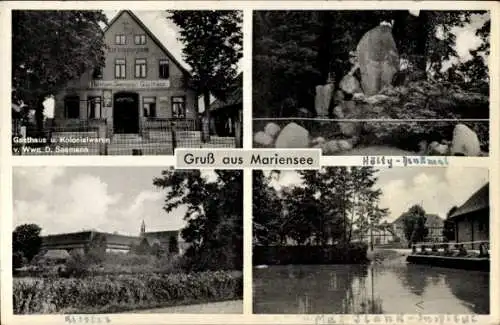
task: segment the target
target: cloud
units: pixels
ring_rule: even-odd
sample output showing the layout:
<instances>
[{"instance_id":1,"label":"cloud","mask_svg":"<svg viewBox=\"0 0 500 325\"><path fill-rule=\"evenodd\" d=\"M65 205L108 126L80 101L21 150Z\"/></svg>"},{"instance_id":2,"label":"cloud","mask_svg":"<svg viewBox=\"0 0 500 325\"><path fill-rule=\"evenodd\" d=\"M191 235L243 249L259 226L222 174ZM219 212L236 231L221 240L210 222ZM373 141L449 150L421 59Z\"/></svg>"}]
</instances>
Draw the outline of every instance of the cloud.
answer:
<instances>
[{"instance_id":1,"label":"cloud","mask_svg":"<svg viewBox=\"0 0 500 325\"><path fill-rule=\"evenodd\" d=\"M302 184L302 180L297 172L292 170L281 170L280 173L271 179L270 184L272 186L277 190L279 190L285 187L294 186L298 186ZM272 173L269 171L264 171L264 174L267 178Z\"/></svg>"},{"instance_id":2,"label":"cloud","mask_svg":"<svg viewBox=\"0 0 500 325\"><path fill-rule=\"evenodd\" d=\"M135 198L132 203L127 210L130 214L134 214L142 210L145 204L152 201L159 201L166 195L162 192L160 191L144 190L146 191L141 191Z\"/></svg>"},{"instance_id":3,"label":"cloud","mask_svg":"<svg viewBox=\"0 0 500 325\"><path fill-rule=\"evenodd\" d=\"M488 174L487 169L463 167L465 168L454 167L452 168L427 170L425 169L418 173L407 178L402 178L394 179L379 185L383 193L381 200L381 207L390 209L390 214L387 221L393 221L415 204L421 204L428 213L437 214L444 219L447 213L453 205L460 206L477 190L488 181Z\"/></svg>"},{"instance_id":4,"label":"cloud","mask_svg":"<svg viewBox=\"0 0 500 325\"><path fill-rule=\"evenodd\" d=\"M65 173L65 167L18 167L14 168L13 172L14 176L20 179L19 186L40 192L46 192L51 189L52 185L57 179L62 177Z\"/></svg>"},{"instance_id":5,"label":"cloud","mask_svg":"<svg viewBox=\"0 0 500 325\"><path fill-rule=\"evenodd\" d=\"M113 195L109 192L108 185L99 178L91 175L84 175L77 176L67 184L57 184L52 186L50 191L40 191L40 195L35 199L27 201L20 199L15 199L14 204L14 210L15 224L26 223L26 222L39 224L43 230L43 234L77 231L84 229L92 229L105 222L110 208L119 201L121 195Z\"/></svg>"}]
</instances>

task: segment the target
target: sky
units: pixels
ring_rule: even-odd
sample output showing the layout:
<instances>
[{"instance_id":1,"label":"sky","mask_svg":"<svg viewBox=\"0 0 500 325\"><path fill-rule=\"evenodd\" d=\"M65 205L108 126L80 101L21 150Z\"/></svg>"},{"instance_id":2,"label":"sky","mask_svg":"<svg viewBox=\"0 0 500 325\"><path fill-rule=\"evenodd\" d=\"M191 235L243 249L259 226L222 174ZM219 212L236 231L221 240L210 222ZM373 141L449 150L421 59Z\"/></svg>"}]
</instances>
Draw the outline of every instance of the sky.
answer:
<instances>
[{"instance_id":1,"label":"sky","mask_svg":"<svg viewBox=\"0 0 500 325\"><path fill-rule=\"evenodd\" d=\"M179 230L185 226L184 218L186 207L180 207L168 214L162 209L166 192L153 186L153 178L161 176L161 171L167 167L51 167L15 167L13 174L14 226L26 223L37 223L42 229L42 235L70 232L93 229L106 232L116 232L127 235L138 235L142 220L146 221L146 231ZM213 172L205 171L205 176L211 178L215 177Z\"/></svg>"},{"instance_id":2,"label":"sky","mask_svg":"<svg viewBox=\"0 0 500 325\"><path fill-rule=\"evenodd\" d=\"M456 41L455 48L459 57L458 58L454 58L445 64L443 64L443 70L444 70L450 67L452 63L454 63L458 61L465 62L473 58L468 51L477 49L481 45L482 41L479 37L475 35L477 29L483 26L489 16L490 15L480 15L476 14L471 17L471 23L463 27L453 27L451 31L456 35Z\"/></svg>"},{"instance_id":3,"label":"sky","mask_svg":"<svg viewBox=\"0 0 500 325\"><path fill-rule=\"evenodd\" d=\"M375 187L381 189L383 193L380 203L380 208L387 208L391 211L386 219L389 223L393 221L415 204L421 204L426 212L430 214L436 214L444 219L449 209L455 205L460 206L477 190L489 181L488 169L484 168L461 167L433 168L426 167L412 168L394 167L396 168L381 168L378 174L378 180ZM301 183L299 176L295 171L281 171L279 178L272 181L271 185L278 189L287 186L297 185Z\"/></svg>"}]
</instances>

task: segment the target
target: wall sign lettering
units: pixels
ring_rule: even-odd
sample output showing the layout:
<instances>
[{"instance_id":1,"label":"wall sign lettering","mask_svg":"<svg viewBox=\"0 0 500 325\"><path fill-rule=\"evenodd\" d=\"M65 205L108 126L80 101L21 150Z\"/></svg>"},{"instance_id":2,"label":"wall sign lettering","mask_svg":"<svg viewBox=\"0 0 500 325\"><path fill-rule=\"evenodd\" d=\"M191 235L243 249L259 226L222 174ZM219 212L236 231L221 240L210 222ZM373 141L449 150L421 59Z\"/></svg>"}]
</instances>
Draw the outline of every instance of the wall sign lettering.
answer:
<instances>
[{"instance_id":1,"label":"wall sign lettering","mask_svg":"<svg viewBox=\"0 0 500 325\"><path fill-rule=\"evenodd\" d=\"M93 89L97 88L118 89L149 89L170 88L170 80L94 80L90 82L89 88Z\"/></svg>"}]
</instances>

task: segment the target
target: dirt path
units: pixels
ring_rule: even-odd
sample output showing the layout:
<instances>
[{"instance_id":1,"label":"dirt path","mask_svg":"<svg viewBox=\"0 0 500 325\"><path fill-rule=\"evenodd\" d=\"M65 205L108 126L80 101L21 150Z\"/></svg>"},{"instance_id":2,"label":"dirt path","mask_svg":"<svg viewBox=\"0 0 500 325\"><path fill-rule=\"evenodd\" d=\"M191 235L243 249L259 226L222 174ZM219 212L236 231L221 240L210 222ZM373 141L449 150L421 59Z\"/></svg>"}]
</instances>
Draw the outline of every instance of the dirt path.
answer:
<instances>
[{"instance_id":1,"label":"dirt path","mask_svg":"<svg viewBox=\"0 0 500 325\"><path fill-rule=\"evenodd\" d=\"M173 313L196 314L243 314L243 300L231 300L233 301L228 301L209 303L190 305L169 307L152 309L134 311L130 311L130 313Z\"/></svg>"}]
</instances>

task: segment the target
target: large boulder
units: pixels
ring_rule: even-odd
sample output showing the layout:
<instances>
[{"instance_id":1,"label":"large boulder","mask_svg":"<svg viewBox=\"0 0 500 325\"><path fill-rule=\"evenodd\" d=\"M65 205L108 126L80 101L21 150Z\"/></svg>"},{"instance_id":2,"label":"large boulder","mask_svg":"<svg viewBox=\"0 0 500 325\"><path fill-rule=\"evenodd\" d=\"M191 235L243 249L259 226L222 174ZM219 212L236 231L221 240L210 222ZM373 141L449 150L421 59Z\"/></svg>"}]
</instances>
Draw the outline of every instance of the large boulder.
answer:
<instances>
[{"instance_id":1,"label":"large boulder","mask_svg":"<svg viewBox=\"0 0 500 325\"><path fill-rule=\"evenodd\" d=\"M258 131L254 136L254 143L255 143L263 147L271 147L273 142L273 138L266 133L262 131Z\"/></svg>"},{"instance_id":2,"label":"large boulder","mask_svg":"<svg viewBox=\"0 0 500 325\"><path fill-rule=\"evenodd\" d=\"M481 156L480 142L478 137L476 133L464 124L457 124L454 129L452 142L450 152L451 155L478 156Z\"/></svg>"},{"instance_id":3,"label":"large boulder","mask_svg":"<svg viewBox=\"0 0 500 325\"><path fill-rule=\"evenodd\" d=\"M361 75L361 82L362 88L366 96L371 96L378 93L381 89L391 84L395 73L399 70L399 57L397 48L392 33L392 27L388 24L382 24L366 32L358 44L356 49Z\"/></svg>"},{"instance_id":4,"label":"large boulder","mask_svg":"<svg viewBox=\"0 0 500 325\"><path fill-rule=\"evenodd\" d=\"M350 94L362 93L361 85L360 84L358 80L353 75L349 74L345 75L340 82L339 86L345 93Z\"/></svg>"},{"instance_id":5,"label":"large boulder","mask_svg":"<svg viewBox=\"0 0 500 325\"><path fill-rule=\"evenodd\" d=\"M275 144L275 148L309 148L310 146L309 132L301 126L297 124L292 122L285 126L280 133L277 138Z\"/></svg>"},{"instance_id":6,"label":"large boulder","mask_svg":"<svg viewBox=\"0 0 500 325\"><path fill-rule=\"evenodd\" d=\"M273 138L275 138L278 133L279 133L281 129L280 128L277 124L270 122L272 123L269 123L265 126L264 131L266 134Z\"/></svg>"}]
</instances>

